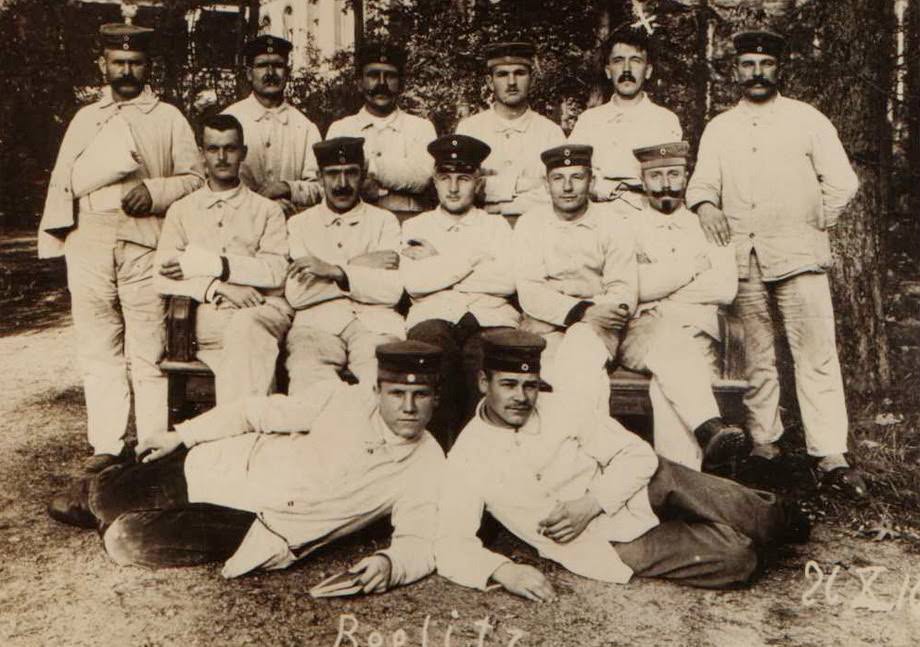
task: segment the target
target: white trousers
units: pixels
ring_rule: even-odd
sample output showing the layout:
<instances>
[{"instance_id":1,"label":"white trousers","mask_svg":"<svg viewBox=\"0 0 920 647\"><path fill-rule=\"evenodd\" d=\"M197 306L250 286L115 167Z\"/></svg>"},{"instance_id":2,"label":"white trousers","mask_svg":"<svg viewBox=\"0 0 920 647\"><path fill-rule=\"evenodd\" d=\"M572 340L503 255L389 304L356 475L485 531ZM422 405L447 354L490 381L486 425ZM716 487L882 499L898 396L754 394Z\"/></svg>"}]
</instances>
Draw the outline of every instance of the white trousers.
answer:
<instances>
[{"instance_id":1,"label":"white trousers","mask_svg":"<svg viewBox=\"0 0 920 647\"><path fill-rule=\"evenodd\" d=\"M621 362L624 367L638 372L651 373L649 392L653 413L654 447L659 455L698 471L701 467L703 454L693 432L701 423L721 415L711 386L718 358L714 346L715 340L696 328L688 326L653 311L647 311L630 321L621 349Z\"/></svg>"},{"instance_id":2,"label":"white trousers","mask_svg":"<svg viewBox=\"0 0 920 647\"><path fill-rule=\"evenodd\" d=\"M197 357L209 366L215 374L216 403L222 404L253 396L263 396L272 392L280 341L291 326L291 308L279 297L272 297L259 306L239 309L235 308L216 307L212 304L200 304L197 309L196 320L196 333L198 344Z\"/></svg>"},{"instance_id":3,"label":"white trousers","mask_svg":"<svg viewBox=\"0 0 920 647\"><path fill-rule=\"evenodd\" d=\"M819 457L846 452L848 422L841 372L837 354L833 308L828 278L825 273L807 272L778 281L764 282L756 256L752 252L749 278L740 282L734 309L743 322L745 335L746 376L752 386L744 400L748 413L748 426L756 445L777 441L784 431L779 412L780 393L774 346L774 330L770 310L771 301L776 304L786 332L794 365L796 392L803 423L808 454Z\"/></svg>"},{"instance_id":4,"label":"white trousers","mask_svg":"<svg viewBox=\"0 0 920 647\"><path fill-rule=\"evenodd\" d=\"M541 358L542 376L553 388L554 392L580 407L594 408L604 416L610 416L610 385L606 364L612 356L611 347L616 351L617 338L609 334L603 336L590 324L577 322L564 331L549 332L541 334L547 342L547 347Z\"/></svg>"},{"instance_id":5,"label":"white trousers","mask_svg":"<svg viewBox=\"0 0 920 647\"><path fill-rule=\"evenodd\" d=\"M155 250L129 242L116 240L117 217L113 214L98 214L81 210L76 228L67 235L64 246L69 290L86 402L88 439L96 454L118 454L122 449L131 404L130 393L133 388L136 426L139 441L167 428L167 382L157 365L162 355L165 342L165 302L153 288L153 259Z\"/></svg>"}]
</instances>

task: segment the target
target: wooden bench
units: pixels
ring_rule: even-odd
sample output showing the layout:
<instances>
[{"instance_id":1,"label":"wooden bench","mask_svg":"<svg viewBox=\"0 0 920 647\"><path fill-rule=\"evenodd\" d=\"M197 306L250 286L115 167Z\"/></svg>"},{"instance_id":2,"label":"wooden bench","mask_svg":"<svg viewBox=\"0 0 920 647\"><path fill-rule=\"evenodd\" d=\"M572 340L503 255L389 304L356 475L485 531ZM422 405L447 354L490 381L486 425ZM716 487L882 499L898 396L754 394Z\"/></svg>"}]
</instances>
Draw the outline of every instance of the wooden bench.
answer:
<instances>
[{"instance_id":1,"label":"wooden bench","mask_svg":"<svg viewBox=\"0 0 920 647\"><path fill-rule=\"evenodd\" d=\"M196 358L195 325L195 301L186 297L170 297L167 316L167 346L165 358L160 362L160 368L168 377L168 396L170 426L215 406L214 374L205 364ZM741 424L744 419L742 396L749 386L743 377L743 331L740 320L720 311L719 320L722 339L719 363L719 374L712 384L723 417L728 421ZM611 373L610 411L616 415L651 416L651 404L648 393L650 379L645 375L618 368ZM279 365L279 385L282 391L286 383L284 374ZM354 377L346 372L342 378L350 382Z\"/></svg>"}]
</instances>

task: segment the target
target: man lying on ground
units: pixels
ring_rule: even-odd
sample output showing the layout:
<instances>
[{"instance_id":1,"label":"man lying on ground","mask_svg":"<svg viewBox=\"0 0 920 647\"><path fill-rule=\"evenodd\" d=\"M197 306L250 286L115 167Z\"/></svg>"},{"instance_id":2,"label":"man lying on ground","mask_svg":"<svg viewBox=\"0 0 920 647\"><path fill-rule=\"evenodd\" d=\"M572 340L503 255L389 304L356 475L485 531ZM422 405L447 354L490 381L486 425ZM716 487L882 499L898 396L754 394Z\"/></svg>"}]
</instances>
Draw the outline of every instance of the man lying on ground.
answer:
<instances>
[{"instance_id":1,"label":"man lying on ground","mask_svg":"<svg viewBox=\"0 0 920 647\"><path fill-rule=\"evenodd\" d=\"M366 593L379 592L423 578L434 569L433 543L435 538L438 486L445 459L440 447L425 429L436 402L440 350L421 342L398 342L377 348L379 366L376 387L350 386L336 380L324 381L299 398L276 395L222 405L159 436L142 463L116 466L82 482L49 505L49 515L64 523L100 529L107 554L119 564L154 567L185 566L227 559L221 574L233 578L257 569L282 569L336 539L356 531L391 513L394 534L390 547L363 559L352 567Z\"/></svg>"},{"instance_id":2,"label":"man lying on ground","mask_svg":"<svg viewBox=\"0 0 920 647\"><path fill-rule=\"evenodd\" d=\"M476 535L484 509L539 553L577 574L602 581L625 583L633 576L659 577L698 587L722 588L747 584L754 578L770 549L786 541L807 541L809 525L801 510L771 495L658 458L646 443L591 407L578 411L559 395L540 393L540 356L546 341L528 332L513 331L484 334L484 362L479 385L485 397L450 453L439 506L440 524L436 549L438 572L456 583L484 590L493 583L531 600L546 601L555 595L551 583L534 567L516 563L483 547Z\"/></svg>"}]
</instances>

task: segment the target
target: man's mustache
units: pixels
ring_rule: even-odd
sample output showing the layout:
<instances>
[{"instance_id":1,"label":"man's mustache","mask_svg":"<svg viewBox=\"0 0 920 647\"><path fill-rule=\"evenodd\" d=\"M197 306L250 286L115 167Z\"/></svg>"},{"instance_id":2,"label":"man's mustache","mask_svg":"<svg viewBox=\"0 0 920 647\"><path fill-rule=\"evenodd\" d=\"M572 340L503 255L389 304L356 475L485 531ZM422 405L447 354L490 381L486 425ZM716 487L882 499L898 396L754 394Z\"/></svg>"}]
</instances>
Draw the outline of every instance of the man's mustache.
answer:
<instances>
[{"instance_id":1,"label":"man's mustache","mask_svg":"<svg viewBox=\"0 0 920 647\"><path fill-rule=\"evenodd\" d=\"M263 83L277 85L281 83L281 78L273 74L267 74L262 79Z\"/></svg>"},{"instance_id":2,"label":"man's mustache","mask_svg":"<svg viewBox=\"0 0 920 647\"><path fill-rule=\"evenodd\" d=\"M341 188L332 188L332 194L337 197L351 197L355 193L354 189L347 187Z\"/></svg>"},{"instance_id":3,"label":"man's mustache","mask_svg":"<svg viewBox=\"0 0 920 647\"><path fill-rule=\"evenodd\" d=\"M746 88L752 87L760 85L764 86L768 88L773 88L776 84L772 81L764 77L757 76L742 82L742 86Z\"/></svg>"},{"instance_id":4,"label":"man's mustache","mask_svg":"<svg viewBox=\"0 0 920 647\"><path fill-rule=\"evenodd\" d=\"M136 86L140 85L140 81L132 76L124 76L116 78L112 81L112 85L119 86Z\"/></svg>"},{"instance_id":5,"label":"man's mustache","mask_svg":"<svg viewBox=\"0 0 920 647\"><path fill-rule=\"evenodd\" d=\"M394 96L394 93L390 91L387 87L383 86L383 87L374 88L374 89L370 91L371 96L378 97L384 97L388 98Z\"/></svg>"},{"instance_id":6,"label":"man's mustache","mask_svg":"<svg viewBox=\"0 0 920 647\"><path fill-rule=\"evenodd\" d=\"M678 199L682 198L684 193L683 189L669 189L663 189L656 191L650 191L650 193L653 197L658 198L669 197Z\"/></svg>"},{"instance_id":7,"label":"man's mustache","mask_svg":"<svg viewBox=\"0 0 920 647\"><path fill-rule=\"evenodd\" d=\"M618 78L618 82L622 83L628 81L637 82L636 78L632 74L630 71L624 71Z\"/></svg>"}]
</instances>

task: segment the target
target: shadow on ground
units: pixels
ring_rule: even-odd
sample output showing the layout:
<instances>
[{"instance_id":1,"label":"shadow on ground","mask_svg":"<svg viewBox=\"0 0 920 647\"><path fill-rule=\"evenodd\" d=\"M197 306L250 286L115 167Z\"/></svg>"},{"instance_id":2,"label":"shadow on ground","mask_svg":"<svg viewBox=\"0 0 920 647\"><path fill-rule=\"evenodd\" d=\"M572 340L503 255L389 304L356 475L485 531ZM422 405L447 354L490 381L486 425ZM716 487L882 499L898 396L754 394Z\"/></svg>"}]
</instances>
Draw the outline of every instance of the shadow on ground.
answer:
<instances>
[{"instance_id":1,"label":"shadow on ground","mask_svg":"<svg viewBox=\"0 0 920 647\"><path fill-rule=\"evenodd\" d=\"M20 230L0 230L0 323L0 337L26 331L36 331L59 325L68 319L70 302L66 286L66 268L63 258L49 259L37 259L35 232Z\"/></svg>"}]
</instances>

